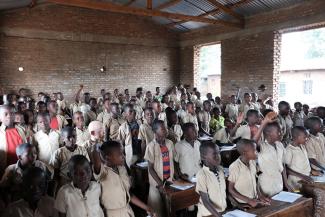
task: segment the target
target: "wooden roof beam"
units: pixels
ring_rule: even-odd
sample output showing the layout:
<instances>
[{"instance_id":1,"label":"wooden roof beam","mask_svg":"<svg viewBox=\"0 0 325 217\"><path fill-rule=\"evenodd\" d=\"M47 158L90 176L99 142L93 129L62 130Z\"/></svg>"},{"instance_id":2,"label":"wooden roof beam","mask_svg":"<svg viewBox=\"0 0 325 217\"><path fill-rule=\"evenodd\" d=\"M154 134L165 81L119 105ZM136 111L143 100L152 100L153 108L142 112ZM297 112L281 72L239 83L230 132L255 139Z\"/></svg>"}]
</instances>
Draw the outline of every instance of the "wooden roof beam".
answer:
<instances>
[{"instance_id":1,"label":"wooden roof beam","mask_svg":"<svg viewBox=\"0 0 325 217\"><path fill-rule=\"evenodd\" d=\"M155 10L162 10L162 9L170 7L182 1L183 0L172 0L167 2L166 2L156 7Z\"/></svg>"},{"instance_id":2,"label":"wooden roof beam","mask_svg":"<svg viewBox=\"0 0 325 217\"><path fill-rule=\"evenodd\" d=\"M152 10L152 0L147 0L147 8L148 10Z\"/></svg>"},{"instance_id":3,"label":"wooden roof beam","mask_svg":"<svg viewBox=\"0 0 325 217\"><path fill-rule=\"evenodd\" d=\"M137 0L129 0L128 2L124 4L124 6L128 6L135 2Z\"/></svg>"},{"instance_id":4,"label":"wooden roof beam","mask_svg":"<svg viewBox=\"0 0 325 217\"><path fill-rule=\"evenodd\" d=\"M48 0L51 2L63 5L85 8L111 12L136 15L141 16L149 16L149 17L153 16L164 17L170 19L178 20L191 21L206 23L218 25L229 26L234 27L243 28L243 24L237 23L229 22L221 20L204 18L204 17L191 16L189 15L172 13L154 10L151 10L139 8L129 7L107 2L99 2L91 0Z\"/></svg>"},{"instance_id":5,"label":"wooden roof beam","mask_svg":"<svg viewBox=\"0 0 325 217\"><path fill-rule=\"evenodd\" d=\"M217 1L219 0L206 0L221 10L235 18L241 22L244 22L244 17L241 15L235 12L229 8L219 2Z\"/></svg>"}]
</instances>

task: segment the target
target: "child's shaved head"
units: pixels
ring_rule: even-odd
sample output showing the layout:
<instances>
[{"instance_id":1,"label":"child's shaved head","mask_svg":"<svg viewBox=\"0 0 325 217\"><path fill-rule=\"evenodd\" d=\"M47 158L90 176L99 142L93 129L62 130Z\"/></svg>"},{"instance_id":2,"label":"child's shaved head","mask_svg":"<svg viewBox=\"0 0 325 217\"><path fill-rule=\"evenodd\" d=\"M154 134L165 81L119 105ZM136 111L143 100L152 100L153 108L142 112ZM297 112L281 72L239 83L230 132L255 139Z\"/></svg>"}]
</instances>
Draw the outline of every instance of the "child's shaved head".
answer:
<instances>
[{"instance_id":1,"label":"child's shaved head","mask_svg":"<svg viewBox=\"0 0 325 217\"><path fill-rule=\"evenodd\" d=\"M244 154L242 153L246 152L252 148L255 149L256 145L254 141L252 140L246 139L242 139L238 141L237 144L237 149L240 154Z\"/></svg>"},{"instance_id":2,"label":"child's shaved head","mask_svg":"<svg viewBox=\"0 0 325 217\"><path fill-rule=\"evenodd\" d=\"M308 134L306 129L304 127L300 126L295 126L294 128L293 126L291 133L292 131L292 136L293 140L297 139L301 134L307 135Z\"/></svg>"},{"instance_id":3,"label":"child's shaved head","mask_svg":"<svg viewBox=\"0 0 325 217\"><path fill-rule=\"evenodd\" d=\"M106 141L108 142L104 142L100 147L100 149L104 155L109 155L115 150L120 150L122 147L120 143L116 141Z\"/></svg>"},{"instance_id":4,"label":"child's shaved head","mask_svg":"<svg viewBox=\"0 0 325 217\"><path fill-rule=\"evenodd\" d=\"M274 123L270 123L266 125L263 131L264 134L266 135L270 133L274 130L279 130L280 132L280 128L281 129L279 124L276 122L272 122Z\"/></svg>"},{"instance_id":5,"label":"child's shaved head","mask_svg":"<svg viewBox=\"0 0 325 217\"><path fill-rule=\"evenodd\" d=\"M317 125L321 125L323 123L322 119L316 116L315 117L311 117L306 120L305 123L305 127L310 130L313 130Z\"/></svg>"}]
</instances>

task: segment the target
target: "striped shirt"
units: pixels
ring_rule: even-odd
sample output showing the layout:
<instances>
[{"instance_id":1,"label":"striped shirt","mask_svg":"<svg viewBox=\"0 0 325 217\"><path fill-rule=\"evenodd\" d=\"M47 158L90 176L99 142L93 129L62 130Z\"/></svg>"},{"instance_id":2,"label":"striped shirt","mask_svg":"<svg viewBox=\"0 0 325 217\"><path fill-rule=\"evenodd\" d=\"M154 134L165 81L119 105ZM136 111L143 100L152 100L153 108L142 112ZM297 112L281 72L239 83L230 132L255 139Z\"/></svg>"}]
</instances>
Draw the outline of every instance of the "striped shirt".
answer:
<instances>
[{"instance_id":1,"label":"striped shirt","mask_svg":"<svg viewBox=\"0 0 325 217\"><path fill-rule=\"evenodd\" d=\"M163 162L163 177L164 179L168 179L170 176L170 163L169 152L167 146L160 146Z\"/></svg>"}]
</instances>

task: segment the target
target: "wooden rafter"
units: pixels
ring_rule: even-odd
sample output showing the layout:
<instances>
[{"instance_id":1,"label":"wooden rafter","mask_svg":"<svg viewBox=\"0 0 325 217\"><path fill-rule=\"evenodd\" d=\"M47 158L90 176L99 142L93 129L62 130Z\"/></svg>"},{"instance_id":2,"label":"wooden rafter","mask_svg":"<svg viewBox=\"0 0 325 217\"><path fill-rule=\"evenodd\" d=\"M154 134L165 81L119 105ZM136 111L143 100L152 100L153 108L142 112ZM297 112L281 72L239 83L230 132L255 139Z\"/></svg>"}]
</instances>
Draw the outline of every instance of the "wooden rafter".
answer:
<instances>
[{"instance_id":1,"label":"wooden rafter","mask_svg":"<svg viewBox=\"0 0 325 217\"><path fill-rule=\"evenodd\" d=\"M124 4L124 6L128 6L135 2L137 0L129 0L128 2Z\"/></svg>"},{"instance_id":2,"label":"wooden rafter","mask_svg":"<svg viewBox=\"0 0 325 217\"><path fill-rule=\"evenodd\" d=\"M190 16L190 15L172 13L154 10L150 10L146 9L130 7L119 5L113 3L107 2L101 2L90 0L48 0L51 2L63 5L79 7L98 10L119 13L136 15L141 16L153 16L164 17L170 19L199 22L220 25L236 27L241 28L244 26L242 24L229 22L221 20L205 18L205 17Z\"/></svg>"},{"instance_id":3,"label":"wooden rafter","mask_svg":"<svg viewBox=\"0 0 325 217\"><path fill-rule=\"evenodd\" d=\"M152 0L147 0L147 9L152 10Z\"/></svg>"},{"instance_id":4,"label":"wooden rafter","mask_svg":"<svg viewBox=\"0 0 325 217\"><path fill-rule=\"evenodd\" d=\"M233 9L234 9L240 6L248 3L253 1L255 0L244 0L231 4L227 5L228 8ZM218 8L211 10L203 14L199 15L199 17L205 17L210 15L212 16L220 12L220 9ZM179 21L177 22L173 22L165 25L168 27L173 27L173 26L182 24L186 22L187 21Z\"/></svg>"},{"instance_id":5,"label":"wooden rafter","mask_svg":"<svg viewBox=\"0 0 325 217\"><path fill-rule=\"evenodd\" d=\"M156 7L155 10L162 10L162 9L170 7L182 1L183 0L172 0L167 2L166 2Z\"/></svg>"},{"instance_id":6,"label":"wooden rafter","mask_svg":"<svg viewBox=\"0 0 325 217\"><path fill-rule=\"evenodd\" d=\"M242 22L243 22L244 18L242 15L238 14L229 8L219 2L217 1L219 0L206 0L221 10L235 18Z\"/></svg>"}]
</instances>

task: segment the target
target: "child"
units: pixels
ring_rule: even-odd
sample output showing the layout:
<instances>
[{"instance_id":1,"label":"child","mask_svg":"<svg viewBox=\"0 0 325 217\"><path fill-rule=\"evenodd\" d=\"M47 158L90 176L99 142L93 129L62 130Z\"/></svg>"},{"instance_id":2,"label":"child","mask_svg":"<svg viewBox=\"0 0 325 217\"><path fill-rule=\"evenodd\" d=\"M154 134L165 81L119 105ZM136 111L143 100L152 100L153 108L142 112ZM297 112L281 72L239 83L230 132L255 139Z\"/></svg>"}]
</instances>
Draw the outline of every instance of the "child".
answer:
<instances>
[{"instance_id":1,"label":"child","mask_svg":"<svg viewBox=\"0 0 325 217\"><path fill-rule=\"evenodd\" d=\"M220 213L225 211L227 207L226 196L226 184L223 169L220 165L221 158L220 157L219 149L216 145L211 142L204 142L200 147L200 153L202 168L198 171L197 176L196 191L200 196L200 201L198 205L198 212L197 217L211 216L218 217L222 216Z\"/></svg>"},{"instance_id":2,"label":"child","mask_svg":"<svg viewBox=\"0 0 325 217\"><path fill-rule=\"evenodd\" d=\"M20 129L14 127L14 116L12 111L10 107L8 106L2 105L4 106L0 106L0 120L1 124L0 131L0 176L2 175L5 168L9 165L13 164L17 162L16 149L18 146L26 141L25 133Z\"/></svg>"},{"instance_id":3,"label":"child","mask_svg":"<svg viewBox=\"0 0 325 217\"><path fill-rule=\"evenodd\" d=\"M167 131L168 131L167 135L167 139L171 140L173 143L174 144L175 144L180 141L183 134L182 128L180 124L178 122L177 114L173 109L169 108L167 108L165 112L166 112L167 124Z\"/></svg>"},{"instance_id":4,"label":"child","mask_svg":"<svg viewBox=\"0 0 325 217\"><path fill-rule=\"evenodd\" d=\"M12 202L17 200L21 198L21 193L22 189L21 187L23 174L28 168L35 167L41 168L45 173L47 170L45 164L40 161L36 160L37 156L37 152L35 146L28 143L20 144L16 149L16 154L18 158L18 162L7 167L3 176L0 182L0 187L4 189L7 194L7 200Z\"/></svg>"},{"instance_id":5,"label":"child","mask_svg":"<svg viewBox=\"0 0 325 217\"><path fill-rule=\"evenodd\" d=\"M198 117L199 125L203 131L209 134L210 132L210 128L211 114L210 116L211 108L211 102L207 100L203 102L203 109L200 113L199 111Z\"/></svg>"},{"instance_id":6,"label":"child","mask_svg":"<svg viewBox=\"0 0 325 217\"><path fill-rule=\"evenodd\" d=\"M135 118L135 111L132 105L129 104L124 106L124 114L126 121L120 127L118 133L117 140L121 142L121 143L124 147L126 156L126 162L129 167L135 163L140 157L141 159L141 144L139 140L138 139L139 129L140 123L137 122Z\"/></svg>"},{"instance_id":7,"label":"child","mask_svg":"<svg viewBox=\"0 0 325 217\"><path fill-rule=\"evenodd\" d=\"M282 101L278 104L279 113L278 117L278 121L280 125L281 129L281 132L283 136L282 143L283 141L284 145L288 145L290 142L292 137L291 136L291 130L293 126L293 122L290 116L290 106L288 102Z\"/></svg>"},{"instance_id":8,"label":"child","mask_svg":"<svg viewBox=\"0 0 325 217\"><path fill-rule=\"evenodd\" d=\"M258 156L258 163L259 169L261 173L258 178L258 186L262 193L267 196L271 197L279 193L283 190L283 182L287 189L291 191L293 190L288 185L287 179L286 170L284 166L284 159L285 149L281 141L281 130L279 124L273 120L271 116L266 116L261 125L257 135L253 138L258 144L259 151ZM263 131L265 140L263 141L260 140L260 136ZM272 117L276 119L276 114Z\"/></svg>"},{"instance_id":9,"label":"child","mask_svg":"<svg viewBox=\"0 0 325 217\"><path fill-rule=\"evenodd\" d=\"M211 131L214 133L218 131L219 130L224 127L224 121L225 119L221 115L220 109L217 107L216 107L212 109L212 117L209 124L210 126Z\"/></svg>"},{"instance_id":10,"label":"child","mask_svg":"<svg viewBox=\"0 0 325 217\"><path fill-rule=\"evenodd\" d=\"M245 118L248 111L253 109L257 110L259 109L255 106L256 105L252 103L252 97L250 93L245 93L244 95L244 99L243 103L239 106L238 110L239 112L244 114L244 116Z\"/></svg>"},{"instance_id":11,"label":"child","mask_svg":"<svg viewBox=\"0 0 325 217\"><path fill-rule=\"evenodd\" d=\"M37 114L37 120L38 132L34 134L34 145L37 147L38 151L38 159L47 165L49 165L52 155L59 147L59 142L60 136L59 132L50 128L50 115L47 113Z\"/></svg>"},{"instance_id":12,"label":"child","mask_svg":"<svg viewBox=\"0 0 325 217\"><path fill-rule=\"evenodd\" d=\"M85 120L85 125L88 126L91 121L95 121L97 118L97 102L96 98L90 98L89 104L90 108L91 109L84 114Z\"/></svg>"},{"instance_id":13,"label":"child","mask_svg":"<svg viewBox=\"0 0 325 217\"><path fill-rule=\"evenodd\" d=\"M103 110L102 112L98 114L97 119L99 121L103 123L103 126L105 126L111 117L111 112L110 99L104 99L103 106Z\"/></svg>"},{"instance_id":14,"label":"child","mask_svg":"<svg viewBox=\"0 0 325 217\"><path fill-rule=\"evenodd\" d=\"M293 126L304 126L304 122L305 118L304 116L305 116L303 111L302 110L302 104L300 102L296 102L295 104L294 102L295 111L293 115L293 119L292 117L293 122Z\"/></svg>"},{"instance_id":15,"label":"child","mask_svg":"<svg viewBox=\"0 0 325 217\"><path fill-rule=\"evenodd\" d=\"M27 142L32 143L33 136L35 132L34 129L34 123L35 119L33 110L31 110L29 109L25 111L23 115L24 115L25 131L26 138Z\"/></svg>"},{"instance_id":16,"label":"child","mask_svg":"<svg viewBox=\"0 0 325 217\"><path fill-rule=\"evenodd\" d=\"M312 174L317 175L321 175L325 169L325 138L323 134L322 135L323 129L323 120L318 117L311 117L306 120L305 125L310 134L309 133L309 138L307 142L306 143L306 148L308 156L310 163L312 166Z\"/></svg>"},{"instance_id":17,"label":"child","mask_svg":"<svg viewBox=\"0 0 325 217\"><path fill-rule=\"evenodd\" d=\"M162 110L161 103L159 101L155 100L154 102L153 100L152 106L154 114L154 119L158 119L164 121L164 122L167 126L167 120L166 113L163 111Z\"/></svg>"},{"instance_id":18,"label":"child","mask_svg":"<svg viewBox=\"0 0 325 217\"><path fill-rule=\"evenodd\" d=\"M89 160L88 154L86 148L82 146L78 146L76 143L76 131L71 127L66 127L62 129L61 137L64 146L55 151L50 162L50 164L54 169L54 178L58 187L58 189L62 186L66 184L71 181L69 176L68 175L68 167L69 161L73 155L83 155Z\"/></svg>"},{"instance_id":19,"label":"child","mask_svg":"<svg viewBox=\"0 0 325 217\"><path fill-rule=\"evenodd\" d=\"M230 133L234 126L234 122L230 119L226 119L225 118L224 123L225 126L217 131L216 132L213 137L213 142L219 145L227 144L231 144L232 142L232 138L230 137Z\"/></svg>"},{"instance_id":20,"label":"child","mask_svg":"<svg viewBox=\"0 0 325 217\"><path fill-rule=\"evenodd\" d=\"M177 114L178 117L181 121L182 119L186 114L186 102L185 100L181 100L180 108L178 109Z\"/></svg>"},{"instance_id":21,"label":"child","mask_svg":"<svg viewBox=\"0 0 325 217\"><path fill-rule=\"evenodd\" d=\"M106 140L110 139L111 140L117 140L118 136L119 127L125 122L125 119L121 116L120 111L119 105L116 103L112 103L111 106L111 117L106 123L106 125L104 125L105 129L105 136Z\"/></svg>"},{"instance_id":22,"label":"child","mask_svg":"<svg viewBox=\"0 0 325 217\"><path fill-rule=\"evenodd\" d=\"M256 135L258 130L259 114L257 110L248 110L246 114L247 118L247 125L241 125L241 124L243 120L243 113L242 113L238 116L236 124L234 128L231 132L231 136L235 138L233 139L240 139L238 138L247 139L253 139L255 135Z\"/></svg>"},{"instance_id":23,"label":"child","mask_svg":"<svg viewBox=\"0 0 325 217\"><path fill-rule=\"evenodd\" d=\"M75 126L76 134L76 144L81 146L87 141L90 139L90 134L87 128L84 123L84 118L82 112L78 111L73 115L73 122Z\"/></svg>"},{"instance_id":24,"label":"child","mask_svg":"<svg viewBox=\"0 0 325 217\"><path fill-rule=\"evenodd\" d=\"M184 138L185 139L175 144L175 149L175 156L174 154L175 167L178 173L182 179L187 180L191 180L196 174L199 171L200 167L200 154L199 149L201 144L200 143L197 139L197 132L193 123L187 123L183 125Z\"/></svg>"},{"instance_id":25,"label":"child","mask_svg":"<svg viewBox=\"0 0 325 217\"><path fill-rule=\"evenodd\" d=\"M65 185L60 189L57 195L55 203L55 208L59 211L60 217L104 217L104 213L100 205L101 188L99 182L91 181L92 175L92 170L90 164L88 160L85 156L81 155L75 155L68 161L68 172L70 179L71 177L72 182Z\"/></svg>"},{"instance_id":26,"label":"child","mask_svg":"<svg viewBox=\"0 0 325 217\"><path fill-rule=\"evenodd\" d=\"M48 110L51 118L50 123L50 128L53 130L61 131L61 130L64 126L68 125L68 123L64 116L58 114L58 105L56 101L52 100L48 103L47 108Z\"/></svg>"},{"instance_id":27,"label":"child","mask_svg":"<svg viewBox=\"0 0 325 217\"><path fill-rule=\"evenodd\" d=\"M194 124L195 124L196 130L199 131L198 122L198 120L195 112L195 108L193 102L188 102L186 105L186 115L183 117L182 122L184 124L190 122Z\"/></svg>"},{"instance_id":28,"label":"child","mask_svg":"<svg viewBox=\"0 0 325 217\"><path fill-rule=\"evenodd\" d=\"M254 141L246 139L241 139L237 144L237 149L241 156L234 162L230 165L229 169L228 186L229 192L234 199L240 204L247 204L251 207L255 207L259 204L266 205L270 203L270 199L264 197L264 195L259 192L256 183L256 175L257 171L256 164L255 160L257 159L256 150L256 145Z\"/></svg>"},{"instance_id":29,"label":"child","mask_svg":"<svg viewBox=\"0 0 325 217\"><path fill-rule=\"evenodd\" d=\"M164 212L163 203L160 193L164 192L164 186L172 181L174 176L174 166L173 162L174 157L173 144L170 140L166 139L167 134L167 130L163 121L159 120L155 120L153 124L153 130L155 134L155 138L152 142L147 145L146 153L144 158L148 161L149 167L148 166L149 174L149 180L150 186L148 199L148 203L157 213L159 217L164 217L166 216Z\"/></svg>"},{"instance_id":30,"label":"child","mask_svg":"<svg viewBox=\"0 0 325 217\"><path fill-rule=\"evenodd\" d=\"M152 125L154 116L152 108L146 108L144 112L144 123L140 126L139 131L138 139L141 140L141 141L142 159L145 153L146 147L154 138L154 133L152 129Z\"/></svg>"},{"instance_id":31,"label":"child","mask_svg":"<svg viewBox=\"0 0 325 217\"><path fill-rule=\"evenodd\" d=\"M57 99L56 101L58 105L58 112L60 115L64 115L66 112L67 107L67 103L66 100L65 100L63 95L62 92L58 92L57 95Z\"/></svg>"},{"instance_id":32,"label":"child","mask_svg":"<svg viewBox=\"0 0 325 217\"><path fill-rule=\"evenodd\" d=\"M303 180L310 183L314 181L310 177L311 169L306 148L306 142L308 134L304 127L297 126L292 129L292 136L293 140L291 144L286 147L285 158L285 163L287 167L288 173L288 186L295 191L299 191L301 187L299 181Z\"/></svg>"},{"instance_id":33,"label":"child","mask_svg":"<svg viewBox=\"0 0 325 217\"><path fill-rule=\"evenodd\" d=\"M236 102L236 97L235 95L231 95L230 99L230 103L226 105L225 112L228 117L229 118L233 120L234 122L237 119L238 115L238 106Z\"/></svg>"},{"instance_id":34,"label":"child","mask_svg":"<svg viewBox=\"0 0 325 217\"><path fill-rule=\"evenodd\" d=\"M304 121L308 118L312 116L313 115L309 110L309 108L310 110L309 105L305 104L303 106L304 117Z\"/></svg>"},{"instance_id":35,"label":"child","mask_svg":"<svg viewBox=\"0 0 325 217\"><path fill-rule=\"evenodd\" d=\"M109 141L97 146L96 145L96 149L93 153L94 175L96 180L98 180L101 185L102 189L101 202L106 212L106 216L113 217L134 217L134 214L129 204L130 202L139 207L147 211L148 215L155 216L150 207L149 207L141 201L135 196L130 193L131 181L126 169L124 165L125 161L121 144L115 141Z\"/></svg>"},{"instance_id":36,"label":"child","mask_svg":"<svg viewBox=\"0 0 325 217\"><path fill-rule=\"evenodd\" d=\"M45 194L47 190L47 176L45 172L41 169L37 167L31 167L23 174L22 183L22 188L24 189L23 194L23 198L11 204L7 207L5 212L4 217L21 217L32 216L53 217L57 217L58 214L54 207L54 199L47 196Z\"/></svg>"},{"instance_id":37,"label":"child","mask_svg":"<svg viewBox=\"0 0 325 217\"><path fill-rule=\"evenodd\" d=\"M82 146L83 146L87 149L88 153L95 147L95 145L99 143L100 144L103 142L104 138L104 131L103 124L99 121L93 121L89 123L88 130L90 134L90 139L85 142Z\"/></svg>"}]
</instances>

